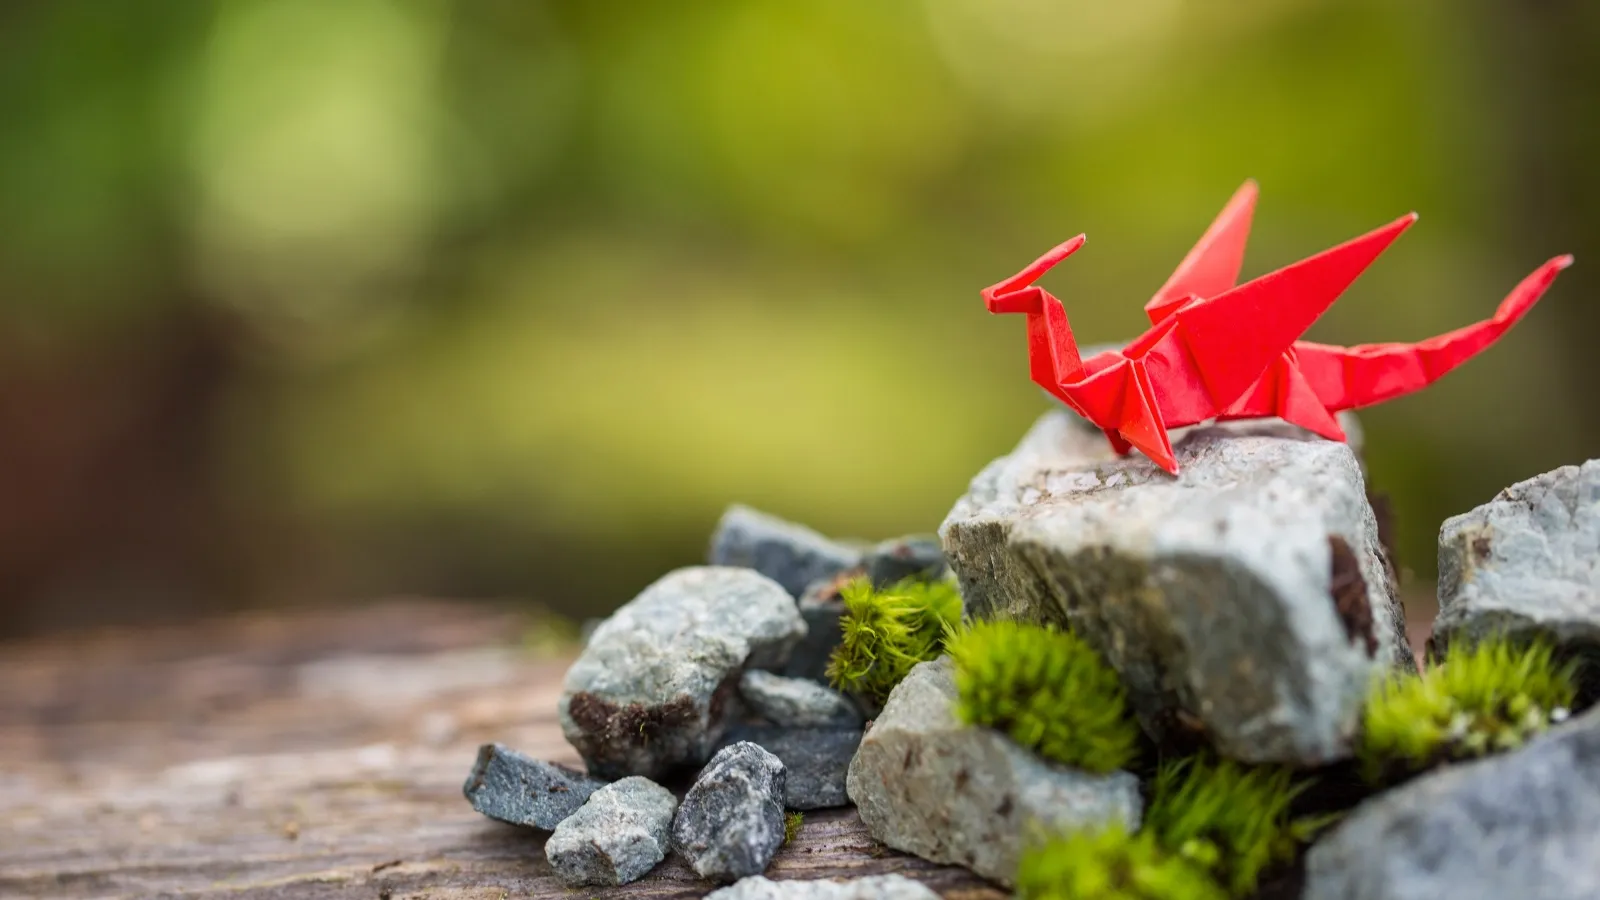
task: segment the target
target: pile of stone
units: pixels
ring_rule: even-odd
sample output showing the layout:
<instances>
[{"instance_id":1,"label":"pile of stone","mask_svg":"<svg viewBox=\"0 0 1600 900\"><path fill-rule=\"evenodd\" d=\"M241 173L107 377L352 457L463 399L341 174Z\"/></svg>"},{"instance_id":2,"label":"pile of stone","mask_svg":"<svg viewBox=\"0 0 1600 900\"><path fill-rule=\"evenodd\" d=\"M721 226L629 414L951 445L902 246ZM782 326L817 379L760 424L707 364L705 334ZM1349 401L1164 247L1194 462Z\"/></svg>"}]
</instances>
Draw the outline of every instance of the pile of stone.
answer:
<instances>
[{"instance_id":1,"label":"pile of stone","mask_svg":"<svg viewBox=\"0 0 1600 900\"><path fill-rule=\"evenodd\" d=\"M1367 495L1358 448L1317 439L1284 424L1250 422L1193 429L1176 444L1183 476L1173 480L1138 457L1116 458L1088 423L1059 410L1043 417L1012 453L982 470L941 527L944 548L960 581L969 616L1063 624L1088 639L1119 673L1139 720L1152 740L1170 745L1206 744L1234 759L1310 769L1350 758L1368 688L1384 671L1415 672L1394 578ZM1399 900L1403 898L1600 897L1600 711L1596 709L1505 755L1433 772L1362 803L1309 850L1305 897L1321 900ZM1544 638L1572 657L1600 659L1600 460L1551 472L1508 488L1488 504L1444 522L1440 535L1440 611L1429 646L1438 655L1451 643L1501 635ZM934 738L911 739L918 728L940 732L938 712L949 693L947 676L926 664L898 688L851 768L850 793L880 840L932 858L955 861L1002 881L1012 860L985 858L1012 830L963 837L993 824L975 809L920 804L895 770L937 752ZM1003 786L1017 767L1013 754L995 753L985 763L985 775ZM964 760L935 778L957 779L974 768ZM876 752L877 743L893 715L895 743ZM1596 700L1593 682L1579 706Z\"/></svg>"},{"instance_id":2,"label":"pile of stone","mask_svg":"<svg viewBox=\"0 0 1600 900\"><path fill-rule=\"evenodd\" d=\"M1417 897L1447 897L1464 900L1517 897L1562 900L1600 897L1600 711L1597 707L1509 754L1433 772L1366 802L1310 850L1307 859L1307 900L1395 900ZM1459 641L1470 643L1495 634L1547 640L1569 656L1592 662L1600 655L1600 459L1566 466L1508 487L1489 502L1442 524L1439 545L1439 611L1429 643L1434 654ZM1579 705L1596 701L1592 681Z\"/></svg>"},{"instance_id":3,"label":"pile of stone","mask_svg":"<svg viewBox=\"0 0 1600 900\"><path fill-rule=\"evenodd\" d=\"M728 510L714 534L708 565L671 572L594 628L567 678L559 709L563 731L588 768L579 773L490 745L480 755L465 792L484 815L551 832L545 852L570 885L628 883L674 853L705 880L726 885L718 900L933 896L916 883L896 878L843 882L773 882L761 877L784 841L785 811L855 805L870 833L885 845L1010 885L1026 839L1043 830L1141 824L1141 782L1133 772L1093 774L1046 762L1001 734L959 721L952 664L943 659L916 666L879 712L829 687L823 670L840 639L841 586L865 576L881 587L907 577L957 577L969 617L1059 624L1083 636L1120 676L1134 714L1154 745L1177 750L1206 746L1233 760L1314 769L1350 759L1369 689L1380 676L1416 672L1391 562L1367 493L1359 446L1326 441L1279 422L1224 423L1174 435L1182 476L1174 480L1141 457L1115 457L1098 431L1060 409L1041 418L1013 452L982 470L933 537L912 537L876 544L837 540L741 506ZM1581 716L1512 754L1425 775L1363 803L1309 851L1306 897L1600 897L1600 712ZM1440 536L1441 608L1432 647L1494 634L1541 635L1579 657L1600 653L1600 460L1519 483L1482 507L1446 522ZM658 783L699 771L681 798Z\"/></svg>"},{"instance_id":4,"label":"pile of stone","mask_svg":"<svg viewBox=\"0 0 1600 900\"><path fill-rule=\"evenodd\" d=\"M672 853L710 882L728 883L763 874L785 839L785 812L847 806L846 773L861 741L865 717L856 701L828 687L823 672L840 635L840 586L861 576L883 586L907 577L941 577L946 566L936 537L915 536L872 544L830 540L808 529L738 505L727 511L712 538L708 565L681 569L664 576L588 632L583 652L567 673L558 711L564 734L585 762L586 773L532 759L500 745L484 746L463 790L477 811L498 820L550 832L545 854L556 873L571 885L621 885L640 878ZM698 771L681 799L660 783ZM738 896L765 896L763 887L740 885Z\"/></svg>"}]
</instances>

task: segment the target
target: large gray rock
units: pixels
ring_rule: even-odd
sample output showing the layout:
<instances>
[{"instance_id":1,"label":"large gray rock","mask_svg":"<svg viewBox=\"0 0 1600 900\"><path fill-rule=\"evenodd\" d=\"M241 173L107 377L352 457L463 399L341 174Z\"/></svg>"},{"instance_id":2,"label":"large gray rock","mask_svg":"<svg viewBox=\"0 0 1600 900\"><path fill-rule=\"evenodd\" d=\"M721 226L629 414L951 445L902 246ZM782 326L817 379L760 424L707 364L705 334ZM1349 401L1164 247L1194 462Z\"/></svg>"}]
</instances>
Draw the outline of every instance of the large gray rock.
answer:
<instances>
[{"instance_id":1,"label":"large gray rock","mask_svg":"<svg viewBox=\"0 0 1600 900\"><path fill-rule=\"evenodd\" d=\"M848 769L864 734L860 728L844 730L817 728L792 729L770 726L747 726L732 729L725 739L726 743L751 742L776 755L785 766L785 806L790 809L805 810L840 807L850 805L845 786Z\"/></svg>"},{"instance_id":2,"label":"large gray rock","mask_svg":"<svg viewBox=\"0 0 1600 900\"><path fill-rule=\"evenodd\" d=\"M547 859L559 877L570 886L627 884L642 877L664 858L670 847L670 833L677 802L671 791L644 778L634 775L595 791L581 808L558 825L544 847Z\"/></svg>"},{"instance_id":3,"label":"large gray rock","mask_svg":"<svg viewBox=\"0 0 1600 900\"><path fill-rule=\"evenodd\" d=\"M1440 607L1432 639L1433 649L1440 654L1451 641L1461 637L1471 642L1493 632L1545 637L1579 651L1594 653L1600 646L1600 460L1591 460L1579 466L1566 466L1511 486L1484 505L1445 521L1440 531L1438 592Z\"/></svg>"},{"instance_id":4,"label":"large gray rock","mask_svg":"<svg viewBox=\"0 0 1600 900\"><path fill-rule=\"evenodd\" d=\"M1087 638L1120 673L1142 726L1157 740L1205 735L1227 755L1249 762L1323 763L1347 756L1364 698L1374 676L1384 669L1415 670L1404 632L1404 618L1355 452L1345 444L1327 441L1281 422L1238 422L1174 434L1181 475L1172 477L1141 456L1115 457L1102 434L1068 412L1052 412L1041 418L1013 452L984 468L944 521L940 531L971 616L1063 623Z\"/></svg>"},{"instance_id":5,"label":"large gray rock","mask_svg":"<svg viewBox=\"0 0 1600 900\"><path fill-rule=\"evenodd\" d=\"M700 876L721 883L763 873L785 839L783 800L785 795L785 767L777 757L753 743L741 742L721 749L700 774L683 799L672 826L673 847Z\"/></svg>"},{"instance_id":6,"label":"large gray rock","mask_svg":"<svg viewBox=\"0 0 1600 900\"><path fill-rule=\"evenodd\" d=\"M1142 808L1137 778L1128 772L1094 775L1046 763L997 731L964 725L956 717L954 673L948 658L920 664L894 689L881 715L873 722L848 770L847 792L872 835L887 845L936 862L957 864L1004 884L1012 883L1025 841L1035 825L1051 829L1099 827L1120 819L1130 830L1138 826Z\"/></svg>"},{"instance_id":7,"label":"large gray rock","mask_svg":"<svg viewBox=\"0 0 1600 900\"><path fill-rule=\"evenodd\" d=\"M1442 769L1366 802L1311 848L1307 865L1306 900L1508 900L1590 900L1600 896L1600 713L1599 709L1558 728L1509 755Z\"/></svg>"},{"instance_id":8,"label":"large gray rock","mask_svg":"<svg viewBox=\"0 0 1600 900\"><path fill-rule=\"evenodd\" d=\"M899 874L866 877L844 881L818 880L773 881L761 876L748 877L731 886L717 890L707 896L707 900L938 900L939 896L926 886Z\"/></svg>"},{"instance_id":9,"label":"large gray rock","mask_svg":"<svg viewBox=\"0 0 1600 900\"><path fill-rule=\"evenodd\" d=\"M702 764L720 739L733 706L739 674L746 665L780 665L806 629L792 598L776 583L753 570L694 566L665 575L595 629L580 657L568 671L558 710L564 733L595 774L613 778L636 774L654 778L679 767Z\"/></svg>"},{"instance_id":10,"label":"large gray rock","mask_svg":"<svg viewBox=\"0 0 1600 900\"><path fill-rule=\"evenodd\" d=\"M550 830L577 811L605 782L560 765L531 758L515 750L499 744L486 744L481 746L473 766L463 786L463 793L477 811L488 817L512 824Z\"/></svg>"},{"instance_id":11,"label":"large gray rock","mask_svg":"<svg viewBox=\"0 0 1600 900\"><path fill-rule=\"evenodd\" d=\"M852 700L842 694L807 679L784 677L760 670L748 670L741 677L739 691L750 710L775 725L790 727L827 727L842 728L859 727L863 721L862 713Z\"/></svg>"},{"instance_id":12,"label":"large gray rock","mask_svg":"<svg viewBox=\"0 0 1600 900\"><path fill-rule=\"evenodd\" d=\"M752 568L782 585L794 598L798 598L813 583L831 578L844 571L861 565L863 554L859 548L831 540L808 528L741 505L733 505L725 512L713 534L708 560L711 565Z\"/></svg>"}]
</instances>

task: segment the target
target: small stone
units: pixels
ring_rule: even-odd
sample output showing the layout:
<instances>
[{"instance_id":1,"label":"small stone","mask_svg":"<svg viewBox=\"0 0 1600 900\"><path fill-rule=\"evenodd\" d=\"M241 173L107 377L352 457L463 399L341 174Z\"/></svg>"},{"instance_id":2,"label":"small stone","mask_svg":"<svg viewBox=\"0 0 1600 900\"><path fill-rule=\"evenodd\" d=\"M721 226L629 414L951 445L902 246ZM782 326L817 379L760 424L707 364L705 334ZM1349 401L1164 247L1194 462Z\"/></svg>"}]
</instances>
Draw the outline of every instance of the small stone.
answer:
<instances>
[{"instance_id":1,"label":"small stone","mask_svg":"<svg viewBox=\"0 0 1600 900\"><path fill-rule=\"evenodd\" d=\"M1121 676L1141 725L1157 741L1182 743L1203 736L1228 756L1248 762L1314 765L1348 757L1369 685L1385 670L1415 671L1392 574L1367 496L1359 460L1351 448L1277 421L1245 421L1174 432L1174 446L1182 471L1172 477L1141 456L1116 457L1099 431L1065 411L1043 416L1013 452L982 470L942 524L942 537L970 616L1055 623L1071 627L1098 649Z\"/></svg>"},{"instance_id":2,"label":"small stone","mask_svg":"<svg viewBox=\"0 0 1600 900\"><path fill-rule=\"evenodd\" d=\"M748 670L741 677L739 688L742 697L751 710L773 724L792 728L809 727L833 727L846 728L862 725L863 717L853 701L844 695L806 679L784 677L759 670Z\"/></svg>"},{"instance_id":3,"label":"small stone","mask_svg":"<svg viewBox=\"0 0 1600 900\"><path fill-rule=\"evenodd\" d=\"M1600 648L1600 460L1590 460L1579 466L1565 466L1511 486L1484 505L1445 521L1439 534L1439 611L1430 645L1438 655L1457 637L1472 642L1499 631L1518 637L1538 636L1590 655Z\"/></svg>"},{"instance_id":4,"label":"small stone","mask_svg":"<svg viewBox=\"0 0 1600 900\"><path fill-rule=\"evenodd\" d=\"M713 536L708 560L711 565L752 568L782 585L796 599L813 583L830 578L861 564L862 554L859 549L831 540L808 528L740 505L734 505L725 512Z\"/></svg>"},{"instance_id":5,"label":"small stone","mask_svg":"<svg viewBox=\"0 0 1600 900\"><path fill-rule=\"evenodd\" d=\"M1440 769L1363 803L1313 846L1307 858L1306 900L1411 900L1415 898L1448 898L1452 900L1587 900L1600 896L1600 709L1571 720L1510 754Z\"/></svg>"},{"instance_id":6,"label":"small stone","mask_svg":"<svg viewBox=\"0 0 1600 900\"><path fill-rule=\"evenodd\" d=\"M739 675L746 665L781 664L806 629L793 600L777 583L747 568L692 567L665 575L595 629L580 657L568 671L558 709L564 733L595 774L612 778L636 774L654 778L680 767L702 764L720 739L734 704Z\"/></svg>"},{"instance_id":7,"label":"small stone","mask_svg":"<svg viewBox=\"0 0 1600 900\"><path fill-rule=\"evenodd\" d=\"M785 767L776 756L754 744L743 742L725 747L712 758L683 799L672 826L673 847L701 877L724 883L764 872L785 839L784 815Z\"/></svg>"},{"instance_id":8,"label":"small stone","mask_svg":"<svg viewBox=\"0 0 1600 900\"><path fill-rule=\"evenodd\" d=\"M816 728L789 729L770 726L746 726L733 729L725 739L728 744L746 741L756 744L779 758L786 768L785 806L790 809L805 810L841 807L850 805L845 786L848 769L864 734L859 728L844 730Z\"/></svg>"},{"instance_id":9,"label":"small stone","mask_svg":"<svg viewBox=\"0 0 1600 900\"><path fill-rule=\"evenodd\" d=\"M826 880L801 880L773 881L761 876L752 876L709 894L705 900L939 900L939 895L924 885L900 875L892 874L840 881Z\"/></svg>"},{"instance_id":10,"label":"small stone","mask_svg":"<svg viewBox=\"0 0 1600 900\"><path fill-rule=\"evenodd\" d=\"M886 587L907 578L936 579L945 573L947 565L939 538L935 535L913 535L881 542L867 553L864 563L867 573L876 587Z\"/></svg>"},{"instance_id":11,"label":"small stone","mask_svg":"<svg viewBox=\"0 0 1600 900\"><path fill-rule=\"evenodd\" d=\"M641 777L628 777L595 791L581 808L557 826L545 846L546 857L559 877L569 886L627 884L647 874L666 854L670 846L670 831L678 801L669 790Z\"/></svg>"},{"instance_id":12,"label":"small stone","mask_svg":"<svg viewBox=\"0 0 1600 900\"><path fill-rule=\"evenodd\" d=\"M841 622L845 608L840 593L850 581L863 575L863 569L853 569L811 585L802 595L798 603L800 615L807 625L807 634L795 648L788 662L781 671L786 676L806 679L820 683L828 683L827 669L832 653L842 640Z\"/></svg>"},{"instance_id":13,"label":"small stone","mask_svg":"<svg viewBox=\"0 0 1600 900\"><path fill-rule=\"evenodd\" d=\"M480 747L475 763L463 787L463 793L477 811L488 817L507 823L550 830L578 810L605 782L563 766L531 758L517 751L499 744L485 744Z\"/></svg>"},{"instance_id":14,"label":"small stone","mask_svg":"<svg viewBox=\"0 0 1600 900\"><path fill-rule=\"evenodd\" d=\"M866 734L847 774L848 793L870 833L884 844L935 862L956 864L1007 885L1012 883L1027 836L1035 825L1050 829L1101 827L1120 820L1131 830L1138 827L1142 809L1138 779L1128 772L1095 775L1046 763L995 730L964 725L956 716L954 670L947 657L918 665L892 692L883 711Z\"/></svg>"}]
</instances>

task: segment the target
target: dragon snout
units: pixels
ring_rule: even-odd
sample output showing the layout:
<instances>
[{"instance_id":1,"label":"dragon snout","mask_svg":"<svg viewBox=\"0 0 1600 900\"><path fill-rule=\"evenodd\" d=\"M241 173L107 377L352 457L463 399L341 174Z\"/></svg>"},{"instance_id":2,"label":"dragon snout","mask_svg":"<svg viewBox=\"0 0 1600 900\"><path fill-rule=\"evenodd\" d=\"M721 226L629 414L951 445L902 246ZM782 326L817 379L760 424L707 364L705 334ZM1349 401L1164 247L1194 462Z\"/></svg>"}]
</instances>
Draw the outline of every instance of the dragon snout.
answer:
<instances>
[{"instance_id":1,"label":"dragon snout","mask_svg":"<svg viewBox=\"0 0 1600 900\"><path fill-rule=\"evenodd\" d=\"M1003 291L992 288L981 292L988 311L996 314L1017 313L1037 315L1042 312L1042 290L1036 287L1029 287L1019 290Z\"/></svg>"}]
</instances>

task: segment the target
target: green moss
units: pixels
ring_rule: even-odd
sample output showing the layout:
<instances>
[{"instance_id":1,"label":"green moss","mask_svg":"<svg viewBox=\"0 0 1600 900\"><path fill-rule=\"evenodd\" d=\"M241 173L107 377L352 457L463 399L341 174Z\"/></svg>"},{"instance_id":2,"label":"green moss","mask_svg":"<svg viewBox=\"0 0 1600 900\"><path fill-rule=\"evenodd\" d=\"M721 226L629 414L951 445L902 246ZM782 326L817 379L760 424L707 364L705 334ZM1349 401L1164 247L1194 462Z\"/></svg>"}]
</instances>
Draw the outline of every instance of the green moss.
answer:
<instances>
[{"instance_id":1,"label":"green moss","mask_svg":"<svg viewBox=\"0 0 1600 900\"><path fill-rule=\"evenodd\" d=\"M784 844L790 843L797 837L804 823L804 813L797 811L791 811L785 816L784 837Z\"/></svg>"},{"instance_id":2,"label":"green moss","mask_svg":"<svg viewBox=\"0 0 1600 900\"><path fill-rule=\"evenodd\" d=\"M1363 712L1363 727L1358 749L1366 777L1375 781L1419 770L1444 761L1472 758L1517 747L1571 709L1577 693L1576 662L1558 663L1551 647L1541 642L1518 644L1497 636L1472 645L1452 644L1442 660L1420 676L1392 676L1376 684Z\"/></svg>"},{"instance_id":3,"label":"green moss","mask_svg":"<svg viewBox=\"0 0 1600 900\"><path fill-rule=\"evenodd\" d=\"M1120 824L1100 831L1071 833L1040 842L1026 850L1019 864L1015 896L1024 900L1226 900L1228 895L1205 870L1162 848L1148 831L1131 836Z\"/></svg>"},{"instance_id":4,"label":"green moss","mask_svg":"<svg viewBox=\"0 0 1600 900\"><path fill-rule=\"evenodd\" d=\"M1044 626L1005 621L975 623L949 639L946 649L956 666L957 712L965 722L997 729L1046 759L1098 773L1124 768L1137 756L1138 726L1128 717L1125 695L1117 674L1077 635Z\"/></svg>"},{"instance_id":5,"label":"green moss","mask_svg":"<svg viewBox=\"0 0 1600 900\"><path fill-rule=\"evenodd\" d=\"M864 578L852 582L840 591L845 610L841 620L842 639L829 661L827 675L836 688L864 695L874 703L883 704L890 692L916 664L936 658L942 653L946 634L959 623L962 612L961 596L954 582L909 579L878 591Z\"/></svg>"},{"instance_id":6,"label":"green moss","mask_svg":"<svg viewBox=\"0 0 1600 900\"><path fill-rule=\"evenodd\" d=\"M1290 770L1278 767L1249 767L1232 762L1193 757L1164 764L1158 769L1143 830L1176 855L1211 873L1236 896L1252 892L1262 872L1272 865L1293 860L1297 845L1306 841L1329 819L1290 819L1290 804L1310 783L1296 782Z\"/></svg>"}]
</instances>

